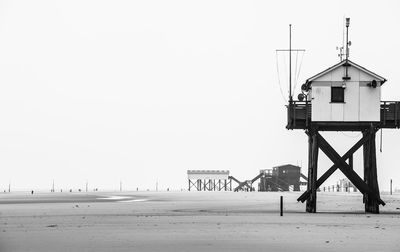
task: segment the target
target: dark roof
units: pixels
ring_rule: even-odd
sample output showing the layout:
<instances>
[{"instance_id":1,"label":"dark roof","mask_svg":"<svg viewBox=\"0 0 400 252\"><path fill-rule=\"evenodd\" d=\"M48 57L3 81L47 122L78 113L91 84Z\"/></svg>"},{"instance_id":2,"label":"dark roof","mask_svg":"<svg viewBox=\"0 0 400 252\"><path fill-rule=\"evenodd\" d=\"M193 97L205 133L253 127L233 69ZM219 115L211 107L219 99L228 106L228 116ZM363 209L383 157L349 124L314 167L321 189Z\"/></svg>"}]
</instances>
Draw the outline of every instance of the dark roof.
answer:
<instances>
[{"instance_id":1,"label":"dark roof","mask_svg":"<svg viewBox=\"0 0 400 252\"><path fill-rule=\"evenodd\" d=\"M286 164L286 165L275 166L272 168L299 168L300 170L301 167L290 164Z\"/></svg>"},{"instance_id":2,"label":"dark roof","mask_svg":"<svg viewBox=\"0 0 400 252\"><path fill-rule=\"evenodd\" d=\"M307 83L311 82L317 78L339 67L347 63L352 66L368 74L373 76L381 81L381 85L382 84L387 81L386 79L377 74L349 60L344 60L334 65L315 75L307 79L306 82Z\"/></svg>"}]
</instances>

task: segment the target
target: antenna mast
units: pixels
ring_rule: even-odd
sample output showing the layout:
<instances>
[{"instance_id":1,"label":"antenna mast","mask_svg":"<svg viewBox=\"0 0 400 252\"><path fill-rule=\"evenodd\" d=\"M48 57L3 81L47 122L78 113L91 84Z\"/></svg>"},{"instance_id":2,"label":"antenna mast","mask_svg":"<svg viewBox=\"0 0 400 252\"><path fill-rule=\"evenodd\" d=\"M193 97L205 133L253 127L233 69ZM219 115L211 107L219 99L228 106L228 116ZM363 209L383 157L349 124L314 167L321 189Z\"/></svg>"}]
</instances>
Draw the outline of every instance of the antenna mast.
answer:
<instances>
[{"instance_id":1,"label":"antenna mast","mask_svg":"<svg viewBox=\"0 0 400 252\"><path fill-rule=\"evenodd\" d=\"M281 51L285 52L288 51L289 53L289 103L291 103L293 102L292 91L292 72L291 67L292 69L291 59L291 55L292 51L300 51L304 52L306 50L302 49L292 49L291 44L291 29L292 25L290 23L289 25L289 49L277 49L276 52L281 52Z\"/></svg>"},{"instance_id":2,"label":"antenna mast","mask_svg":"<svg viewBox=\"0 0 400 252\"><path fill-rule=\"evenodd\" d=\"M348 30L350 22L350 18L346 18L346 54L345 71L345 77L343 77L343 80L350 80L350 77L348 75L348 70L349 62L348 64L349 52L349 46L351 45L351 41L348 40Z\"/></svg>"},{"instance_id":3,"label":"antenna mast","mask_svg":"<svg viewBox=\"0 0 400 252\"><path fill-rule=\"evenodd\" d=\"M348 60L349 54L349 45L352 43L348 41L348 30L350 22L350 18L346 18L346 61Z\"/></svg>"},{"instance_id":4,"label":"antenna mast","mask_svg":"<svg viewBox=\"0 0 400 252\"><path fill-rule=\"evenodd\" d=\"M291 64L292 66L291 61L291 24L289 24L289 103L292 103L293 99L292 100L291 81L292 80L291 73Z\"/></svg>"}]
</instances>

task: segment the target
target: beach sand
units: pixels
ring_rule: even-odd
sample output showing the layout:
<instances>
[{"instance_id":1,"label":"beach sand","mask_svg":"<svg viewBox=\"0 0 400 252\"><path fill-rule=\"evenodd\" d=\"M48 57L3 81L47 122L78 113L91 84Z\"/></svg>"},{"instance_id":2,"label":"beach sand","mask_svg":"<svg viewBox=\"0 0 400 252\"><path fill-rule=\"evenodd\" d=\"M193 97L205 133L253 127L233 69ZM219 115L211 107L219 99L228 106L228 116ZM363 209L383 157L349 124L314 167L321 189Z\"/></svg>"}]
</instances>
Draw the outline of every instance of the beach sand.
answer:
<instances>
[{"instance_id":1,"label":"beach sand","mask_svg":"<svg viewBox=\"0 0 400 252\"><path fill-rule=\"evenodd\" d=\"M305 204L295 201L301 192L136 192L97 192L95 193L45 193L41 194L15 193L0 194L0 251L167 251L309 251L400 251L400 195L382 195L382 199L388 204L381 208L381 214L365 214L361 193L318 193L317 214L305 213ZM282 194L284 198L284 212L282 218L279 214L279 199Z\"/></svg>"}]
</instances>

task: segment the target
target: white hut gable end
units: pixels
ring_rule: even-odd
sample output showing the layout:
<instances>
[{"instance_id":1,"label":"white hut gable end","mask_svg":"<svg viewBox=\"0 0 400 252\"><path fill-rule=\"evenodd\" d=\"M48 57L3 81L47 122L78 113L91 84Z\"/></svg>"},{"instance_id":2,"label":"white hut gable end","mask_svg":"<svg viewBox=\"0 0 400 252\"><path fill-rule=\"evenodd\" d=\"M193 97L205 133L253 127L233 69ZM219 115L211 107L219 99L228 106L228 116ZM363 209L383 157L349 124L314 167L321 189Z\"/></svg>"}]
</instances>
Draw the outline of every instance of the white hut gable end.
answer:
<instances>
[{"instance_id":1,"label":"white hut gable end","mask_svg":"<svg viewBox=\"0 0 400 252\"><path fill-rule=\"evenodd\" d=\"M311 88L311 93L312 115L311 120L317 122L369 122L380 121L380 116L381 86L386 80L380 76L348 60L347 71L347 78L343 78L346 76L346 61L343 61L338 64L312 77L307 80Z\"/></svg>"}]
</instances>

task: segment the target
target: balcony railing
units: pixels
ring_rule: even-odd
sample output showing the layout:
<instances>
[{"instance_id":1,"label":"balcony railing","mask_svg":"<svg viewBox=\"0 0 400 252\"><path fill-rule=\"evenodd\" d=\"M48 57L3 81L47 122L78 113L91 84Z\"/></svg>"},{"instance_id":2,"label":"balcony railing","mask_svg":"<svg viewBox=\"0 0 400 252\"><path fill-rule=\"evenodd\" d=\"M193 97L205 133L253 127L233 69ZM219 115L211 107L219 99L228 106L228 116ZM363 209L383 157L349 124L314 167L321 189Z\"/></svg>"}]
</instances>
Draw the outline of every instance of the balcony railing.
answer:
<instances>
[{"instance_id":1,"label":"balcony railing","mask_svg":"<svg viewBox=\"0 0 400 252\"><path fill-rule=\"evenodd\" d=\"M311 102L307 101L293 101L287 106L288 112L288 124L286 127L289 129L304 129L308 128L311 121L311 113L312 111Z\"/></svg>"},{"instance_id":2,"label":"balcony railing","mask_svg":"<svg viewBox=\"0 0 400 252\"><path fill-rule=\"evenodd\" d=\"M288 129L308 129L312 125L318 124L320 129L331 130L361 130L370 125L370 122L312 122L311 118L312 110L311 102L307 101L294 101L287 106L288 114L288 123L286 127ZM381 101L381 118L379 123L373 123L381 128L400 128L400 101Z\"/></svg>"},{"instance_id":3,"label":"balcony railing","mask_svg":"<svg viewBox=\"0 0 400 252\"><path fill-rule=\"evenodd\" d=\"M386 126L390 128L399 128L400 126L400 102L398 101L385 101L381 102L381 124L384 128Z\"/></svg>"}]
</instances>

